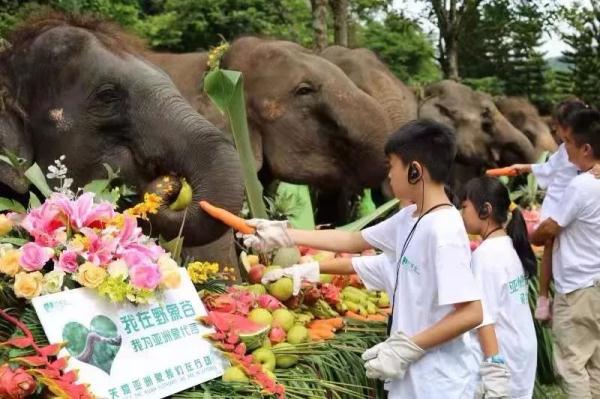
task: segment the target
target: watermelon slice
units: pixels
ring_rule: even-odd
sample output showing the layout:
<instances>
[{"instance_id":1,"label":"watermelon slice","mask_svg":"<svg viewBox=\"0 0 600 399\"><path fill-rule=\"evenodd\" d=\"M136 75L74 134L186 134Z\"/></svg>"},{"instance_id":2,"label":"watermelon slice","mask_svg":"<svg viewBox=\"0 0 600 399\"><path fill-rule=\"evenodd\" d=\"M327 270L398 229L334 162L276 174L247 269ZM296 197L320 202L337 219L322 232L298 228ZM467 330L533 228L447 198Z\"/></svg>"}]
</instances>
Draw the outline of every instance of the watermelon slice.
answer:
<instances>
[{"instance_id":1,"label":"watermelon slice","mask_svg":"<svg viewBox=\"0 0 600 399\"><path fill-rule=\"evenodd\" d=\"M233 332L237 334L242 342L246 345L247 350L252 350L257 348L262 345L269 332L270 328L269 326L263 326L253 322L245 317L233 314L215 311L212 311L201 320L205 323L212 326L219 332Z\"/></svg>"}]
</instances>

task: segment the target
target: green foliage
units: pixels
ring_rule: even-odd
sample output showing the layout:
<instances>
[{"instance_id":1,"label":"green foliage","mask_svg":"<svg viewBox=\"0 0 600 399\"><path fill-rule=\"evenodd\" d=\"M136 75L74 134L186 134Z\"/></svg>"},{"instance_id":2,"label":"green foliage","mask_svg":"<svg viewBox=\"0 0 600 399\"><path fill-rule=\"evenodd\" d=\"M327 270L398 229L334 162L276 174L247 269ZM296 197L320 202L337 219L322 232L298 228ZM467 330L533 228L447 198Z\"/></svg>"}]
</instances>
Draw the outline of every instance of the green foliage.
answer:
<instances>
[{"instance_id":1,"label":"green foliage","mask_svg":"<svg viewBox=\"0 0 600 399\"><path fill-rule=\"evenodd\" d=\"M416 22L409 19L398 13L390 11L382 21L375 20L367 22L364 28L359 31L357 45L367 47L376 53L389 67L394 74L402 81L408 83L425 83L437 80L442 76L434 56L434 49L430 41Z\"/></svg>"},{"instance_id":2,"label":"green foliage","mask_svg":"<svg viewBox=\"0 0 600 399\"><path fill-rule=\"evenodd\" d=\"M593 9L586 7L579 3L561 9L561 15L564 21L568 24L570 29L562 33L562 39L572 48L564 53L563 61L569 65L570 77L574 83L574 93L589 103L599 105L600 101L600 76L598 72L600 68L600 6L595 2L591 2Z\"/></svg>"}]
</instances>

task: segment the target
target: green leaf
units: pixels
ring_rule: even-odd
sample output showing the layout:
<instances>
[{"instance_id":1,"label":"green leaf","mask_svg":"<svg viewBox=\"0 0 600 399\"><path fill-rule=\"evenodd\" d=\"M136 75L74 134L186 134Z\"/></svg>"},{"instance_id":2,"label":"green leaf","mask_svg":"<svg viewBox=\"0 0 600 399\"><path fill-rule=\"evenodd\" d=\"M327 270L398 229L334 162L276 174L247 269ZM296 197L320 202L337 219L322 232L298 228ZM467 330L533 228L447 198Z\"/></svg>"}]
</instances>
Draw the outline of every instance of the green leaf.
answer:
<instances>
[{"instance_id":1,"label":"green leaf","mask_svg":"<svg viewBox=\"0 0 600 399\"><path fill-rule=\"evenodd\" d=\"M30 197L29 198L29 202L28 207L29 209L33 209L38 207L41 206L41 203L39 199L33 192L29 192Z\"/></svg>"},{"instance_id":2,"label":"green leaf","mask_svg":"<svg viewBox=\"0 0 600 399\"><path fill-rule=\"evenodd\" d=\"M283 182L278 184L274 206L276 209L283 212L293 227L299 229L313 230L315 227L314 214L309 189L307 185L299 185Z\"/></svg>"},{"instance_id":3,"label":"green leaf","mask_svg":"<svg viewBox=\"0 0 600 399\"><path fill-rule=\"evenodd\" d=\"M0 197L0 211L6 211L6 210L15 212L20 213L26 213L26 209L17 201L7 198Z\"/></svg>"},{"instance_id":4,"label":"green leaf","mask_svg":"<svg viewBox=\"0 0 600 399\"><path fill-rule=\"evenodd\" d=\"M372 213L355 221L351 223L337 228L337 229L346 231L350 231L354 232L362 229L369 224L375 220L384 216L390 212L398 207L399 203L399 199L392 199L379 207Z\"/></svg>"},{"instance_id":5,"label":"green leaf","mask_svg":"<svg viewBox=\"0 0 600 399\"><path fill-rule=\"evenodd\" d=\"M110 165L106 163L103 163L103 167L106 169L107 173L107 177L109 181L111 181L118 178L120 170L114 171Z\"/></svg>"},{"instance_id":6,"label":"green leaf","mask_svg":"<svg viewBox=\"0 0 600 399\"><path fill-rule=\"evenodd\" d=\"M19 247L24 245L29 242L29 240L21 238L13 237L0 237L0 243L3 243L12 244Z\"/></svg>"},{"instance_id":7,"label":"green leaf","mask_svg":"<svg viewBox=\"0 0 600 399\"><path fill-rule=\"evenodd\" d=\"M86 192L90 192L95 194L98 195L102 193L109 185L111 180L107 179L100 179L98 180L94 180L84 186L83 190Z\"/></svg>"},{"instance_id":8,"label":"green leaf","mask_svg":"<svg viewBox=\"0 0 600 399\"><path fill-rule=\"evenodd\" d=\"M204 89L211 100L227 117L230 129L240 158L247 197L251 215L257 218L268 218L267 212L263 199L263 188L257 176L256 169L256 163L250 141L247 120L242 76L240 72L216 69L206 74L204 82Z\"/></svg>"},{"instance_id":9,"label":"green leaf","mask_svg":"<svg viewBox=\"0 0 600 399\"><path fill-rule=\"evenodd\" d=\"M238 83L241 73L237 72L238 76L237 77L229 71L225 71L218 69L210 71L205 77L204 82L204 89L215 105L222 113L227 113L233 96L235 91L235 88Z\"/></svg>"},{"instance_id":10,"label":"green leaf","mask_svg":"<svg viewBox=\"0 0 600 399\"><path fill-rule=\"evenodd\" d=\"M169 241L167 241L163 238L159 236L159 245L172 254L171 256L177 263L181 264L181 254L183 246L184 237L177 237Z\"/></svg>"},{"instance_id":11,"label":"green leaf","mask_svg":"<svg viewBox=\"0 0 600 399\"><path fill-rule=\"evenodd\" d=\"M34 186L38 188L44 197L48 198L52 193L52 191L48 185L45 176L43 172L37 163L34 163L31 167L26 170L24 174L27 178Z\"/></svg>"}]
</instances>

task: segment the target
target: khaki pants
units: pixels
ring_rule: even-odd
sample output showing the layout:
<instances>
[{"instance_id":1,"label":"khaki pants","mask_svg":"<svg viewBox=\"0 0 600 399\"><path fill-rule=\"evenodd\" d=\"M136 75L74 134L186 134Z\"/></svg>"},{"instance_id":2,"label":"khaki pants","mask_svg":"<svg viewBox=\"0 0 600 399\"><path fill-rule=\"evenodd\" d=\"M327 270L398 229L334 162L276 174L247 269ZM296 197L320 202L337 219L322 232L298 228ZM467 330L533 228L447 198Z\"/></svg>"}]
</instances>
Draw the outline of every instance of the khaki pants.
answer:
<instances>
[{"instance_id":1,"label":"khaki pants","mask_svg":"<svg viewBox=\"0 0 600 399\"><path fill-rule=\"evenodd\" d=\"M569 399L600 399L600 284L591 287L577 290L568 294L556 294L553 309L554 360L558 373L562 378L564 387Z\"/></svg>"}]
</instances>

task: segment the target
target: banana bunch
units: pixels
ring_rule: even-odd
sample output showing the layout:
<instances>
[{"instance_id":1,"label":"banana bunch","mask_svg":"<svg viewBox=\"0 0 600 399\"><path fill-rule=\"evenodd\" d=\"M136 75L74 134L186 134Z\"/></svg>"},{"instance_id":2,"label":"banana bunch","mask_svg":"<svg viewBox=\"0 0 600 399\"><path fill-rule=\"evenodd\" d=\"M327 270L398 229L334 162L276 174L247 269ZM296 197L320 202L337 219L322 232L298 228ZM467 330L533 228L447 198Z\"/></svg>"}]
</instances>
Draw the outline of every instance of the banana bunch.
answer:
<instances>
[{"instance_id":1,"label":"banana bunch","mask_svg":"<svg viewBox=\"0 0 600 399\"><path fill-rule=\"evenodd\" d=\"M364 316L371 315L378 313L378 308L384 308L390 305L389 297L385 292L371 291L350 286L346 286L342 291L342 304L350 311Z\"/></svg>"},{"instance_id":2,"label":"banana bunch","mask_svg":"<svg viewBox=\"0 0 600 399\"><path fill-rule=\"evenodd\" d=\"M311 312L316 318L321 319L327 319L337 317L340 315L323 299L318 299L314 305L310 308Z\"/></svg>"},{"instance_id":3,"label":"banana bunch","mask_svg":"<svg viewBox=\"0 0 600 399\"><path fill-rule=\"evenodd\" d=\"M313 320L315 319L315 316L310 311L306 310L301 310L303 311L298 311L294 312L295 316L295 322L296 324L300 324L305 326Z\"/></svg>"}]
</instances>

